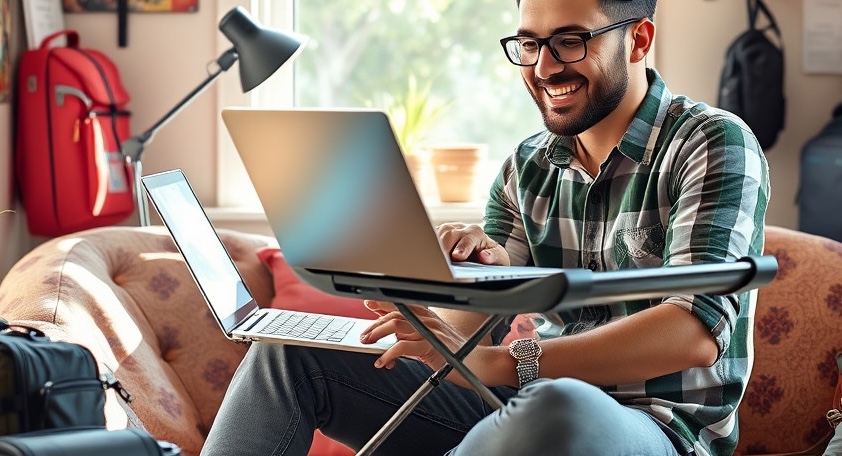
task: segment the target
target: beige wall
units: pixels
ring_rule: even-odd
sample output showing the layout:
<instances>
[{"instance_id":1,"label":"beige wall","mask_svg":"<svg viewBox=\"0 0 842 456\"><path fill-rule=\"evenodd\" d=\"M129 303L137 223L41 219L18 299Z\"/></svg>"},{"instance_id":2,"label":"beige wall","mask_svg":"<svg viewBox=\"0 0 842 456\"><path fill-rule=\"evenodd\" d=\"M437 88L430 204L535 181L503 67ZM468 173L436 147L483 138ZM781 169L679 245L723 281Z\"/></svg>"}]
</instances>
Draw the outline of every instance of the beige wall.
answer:
<instances>
[{"instance_id":1,"label":"beige wall","mask_svg":"<svg viewBox=\"0 0 842 456\"><path fill-rule=\"evenodd\" d=\"M65 16L67 26L80 31L83 45L97 48L108 54L119 65L124 83L132 95L133 129L139 133L161 116L206 76L205 67L217 57L217 40L222 38L215 27L220 17L215 0L201 0L199 12L190 14L134 14L130 16L128 48L118 48L116 33L116 16L111 14L78 14ZM659 40L656 58L657 66L673 91L713 104L724 53L728 44L745 26L745 4L739 0L662 0L657 17ZM775 147L767 152L772 172L773 194L767 221L772 224L793 228L797 226L797 210L794 201L798 178L798 161L801 145L821 128L833 107L842 100L842 76L807 76L801 72L801 0L766 0L782 27L786 44L788 117L786 130ZM179 167L185 170L203 203L208 206L216 205L215 184L218 172L215 155L215 130L219 124L215 90L209 90L164 127L148 145L143 159L144 171L148 173ZM0 258L0 274L24 251L37 242L19 234L21 216L0 220L0 238L5 240ZM3 103L0 107L0 172L5 180L10 178L12 105ZM8 180L0 189L0 203L10 204L11 192ZM258 222L231 226L262 231L266 224ZM236 78L236 68L222 78Z\"/></svg>"},{"instance_id":2,"label":"beige wall","mask_svg":"<svg viewBox=\"0 0 842 456\"><path fill-rule=\"evenodd\" d=\"M766 151L771 173L772 193L767 219L768 224L797 228L798 213L795 199L799 178L799 162L802 145L827 122L834 107L842 101L842 76L828 75L807 75L802 72L802 2L790 0L766 0L780 27L785 45L787 114L786 127L774 147ZM715 104L717 87L724 53L728 45L746 26L745 2L740 0L661 0L656 21L661 39L658 43L656 59L658 68L674 93L683 93L697 100ZM692 35L687 34L688 29L701 31Z\"/></svg>"}]
</instances>

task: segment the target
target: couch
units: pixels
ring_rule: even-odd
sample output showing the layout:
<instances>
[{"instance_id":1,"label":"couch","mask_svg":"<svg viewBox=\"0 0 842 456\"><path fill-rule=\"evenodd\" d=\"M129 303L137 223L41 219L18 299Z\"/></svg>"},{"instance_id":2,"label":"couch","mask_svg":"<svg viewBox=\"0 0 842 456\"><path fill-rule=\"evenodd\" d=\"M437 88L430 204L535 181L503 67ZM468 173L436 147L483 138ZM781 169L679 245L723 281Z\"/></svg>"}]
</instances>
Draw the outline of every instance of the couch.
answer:
<instances>
[{"instance_id":1,"label":"couch","mask_svg":"<svg viewBox=\"0 0 842 456\"><path fill-rule=\"evenodd\" d=\"M103 368L113 372L135 399L128 405L109 393L106 406L108 427L143 426L157 438L177 443L186 455L198 454L233 373L247 347L223 338L166 230L161 227L109 227L90 230L49 240L20 259L0 284L0 315L14 323L36 327L54 338L80 343L91 349ZM777 256L780 268L776 281L760 290L755 321L755 363L745 399L740 407L740 438L737 455L799 452L811 448L818 455L831 430L824 418L832 400L838 377L834 361L835 352L842 351L842 335L836 326L842 319L842 243L782 228L768 227L766 252ZM284 265L272 238L222 229L219 234L259 303L266 305L289 303L301 306L332 297L307 290ZM345 455L354 453L317 433L311 456Z\"/></svg>"}]
</instances>

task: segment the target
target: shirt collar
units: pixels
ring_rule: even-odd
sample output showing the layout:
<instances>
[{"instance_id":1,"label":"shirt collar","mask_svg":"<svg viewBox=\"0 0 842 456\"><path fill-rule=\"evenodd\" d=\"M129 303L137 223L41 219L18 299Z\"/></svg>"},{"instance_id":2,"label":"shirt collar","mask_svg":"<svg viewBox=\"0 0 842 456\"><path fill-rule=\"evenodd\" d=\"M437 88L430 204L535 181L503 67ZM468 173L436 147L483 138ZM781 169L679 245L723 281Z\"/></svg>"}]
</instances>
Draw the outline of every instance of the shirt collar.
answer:
<instances>
[{"instance_id":1,"label":"shirt collar","mask_svg":"<svg viewBox=\"0 0 842 456\"><path fill-rule=\"evenodd\" d=\"M618 150L628 158L640 164L647 165L651 162L654 152L658 146L660 132L673 97L663 80L655 69L649 68L647 72L647 78L649 82L649 88L646 95L631 124L618 145ZM542 143L539 147L543 150L550 162L558 166L569 166L572 161L575 147L575 137L554 135L548 132L537 139Z\"/></svg>"}]
</instances>

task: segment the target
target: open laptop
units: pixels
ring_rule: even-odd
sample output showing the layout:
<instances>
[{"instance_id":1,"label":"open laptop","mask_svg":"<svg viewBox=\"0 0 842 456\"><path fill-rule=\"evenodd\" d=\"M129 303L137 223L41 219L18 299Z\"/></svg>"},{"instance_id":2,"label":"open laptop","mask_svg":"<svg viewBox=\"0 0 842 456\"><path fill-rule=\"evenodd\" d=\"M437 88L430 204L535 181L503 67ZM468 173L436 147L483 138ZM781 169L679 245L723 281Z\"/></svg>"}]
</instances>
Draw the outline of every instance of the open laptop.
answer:
<instances>
[{"instance_id":1,"label":"open laptop","mask_svg":"<svg viewBox=\"0 0 842 456\"><path fill-rule=\"evenodd\" d=\"M275 342L381 354L397 340L392 334L373 344L362 344L359 340L361 332L373 323L369 320L291 311L272 308L261 309L257 304L208 218L182 171L178 169L142 177L142 182L150 199L173 238L211 311L225 335L232 340Z\"/></svg>"},{"instance_id":2,"label":"open laptop","mask_svg":"<svg viewBox=\"0 0 842 456\"><path fill-rule=\"evenodd\" d=\"M222 111L222 118L261 202L268 220L288 263L295 268L353 273L441 282L469 282L535 278L563 272L555 268L489 266L470 263L453 264L441 245L409 172L387 115L383 111L363 109L318 109L266 110L246 108L227 108Z\"/></svg>"}]
</instances>

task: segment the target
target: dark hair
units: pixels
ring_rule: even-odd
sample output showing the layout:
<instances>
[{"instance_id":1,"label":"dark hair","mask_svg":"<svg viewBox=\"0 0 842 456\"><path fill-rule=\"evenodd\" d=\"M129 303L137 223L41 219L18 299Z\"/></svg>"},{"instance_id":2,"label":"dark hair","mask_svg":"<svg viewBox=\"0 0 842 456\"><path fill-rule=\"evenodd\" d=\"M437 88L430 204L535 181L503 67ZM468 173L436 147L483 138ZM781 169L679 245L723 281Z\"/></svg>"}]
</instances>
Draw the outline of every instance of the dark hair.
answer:
<instances>
[{"instance_id":1,"label":"dark hair","mask_svg":"<svg viewBox=\"0 0 842 456\"><path fill-rule=\"evenodd\" d=\"M646 17L653 21L657 0L600 0L600 7L604 14L612 21L619 21L634 18L641 18ZM520 0L516 0L517 7L520 5Z\"/></svg>"}]
</instances>

